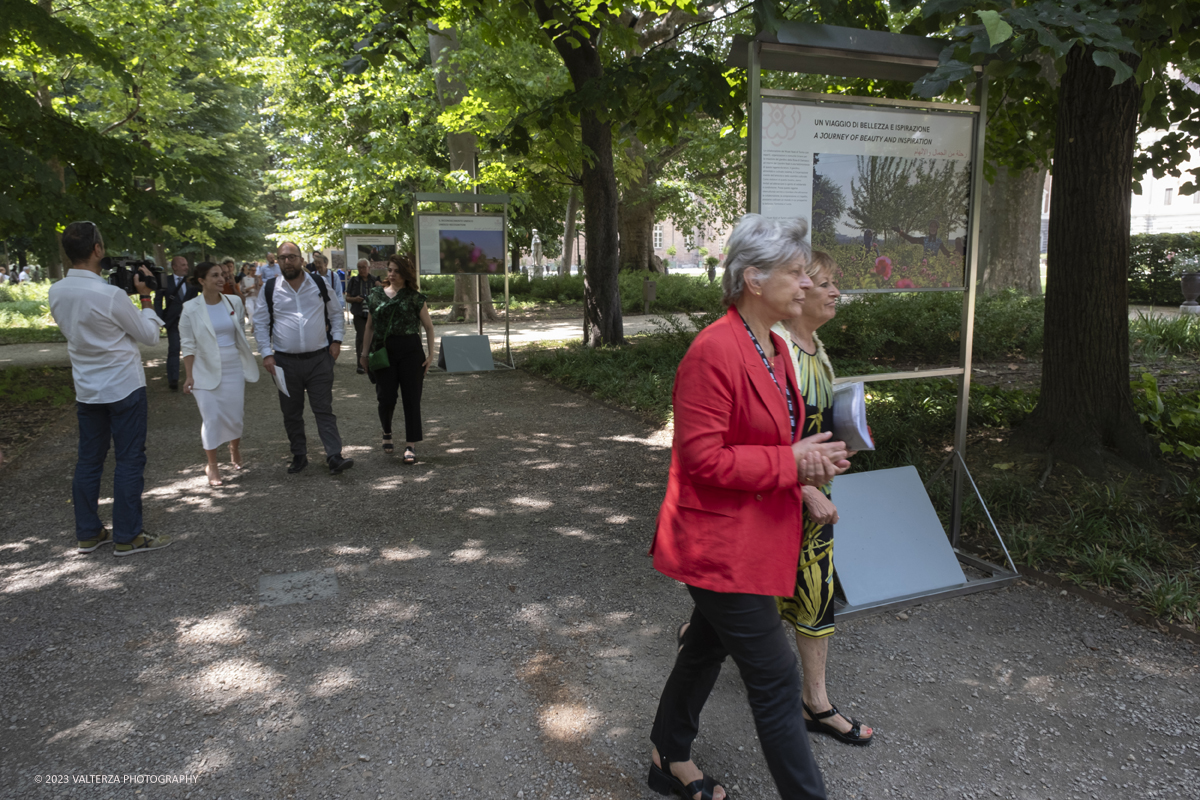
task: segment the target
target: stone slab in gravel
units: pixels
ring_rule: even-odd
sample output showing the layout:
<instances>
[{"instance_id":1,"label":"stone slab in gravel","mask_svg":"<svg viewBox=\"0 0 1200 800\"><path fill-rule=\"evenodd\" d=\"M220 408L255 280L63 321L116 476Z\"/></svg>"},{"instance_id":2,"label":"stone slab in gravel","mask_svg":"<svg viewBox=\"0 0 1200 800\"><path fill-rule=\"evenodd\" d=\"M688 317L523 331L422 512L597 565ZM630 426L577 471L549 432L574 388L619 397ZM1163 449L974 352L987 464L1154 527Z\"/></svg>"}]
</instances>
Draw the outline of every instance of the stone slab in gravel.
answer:
<instances>
[{"instance_id":1,"label":"stone slab in gravel","mask_svg":"<svg viewBox=\"0 0 1200 800\"><path fill-rule=\"evenodd\" d=\"M317 459L300 475L287 476L287 446L273 389L266 380L248 387L244 454L251 468L216 490L204 484L195 401L166 390L159 366L151 370L145 526L177 538L167 550L118 561L106 547L89 556L74 556L69 487L75 454L75 421L65 415L0 483L0 798L160 798L651 798L644 784L651 716L674 654L674 629L690 610L684 588L654 572L646 555L670 455L662 436L630 416L518 372L430 377L425 394L426 439L415 468L379 451L372 387L344 359L339 365L335 406L354 469L331 478ZM833 701L877 730L877 743L862 750L817 737L813 745L833 798L1200 798L1200 652L1083 601L1027 584L843 624L832 642L829 681ZM694 756L740 799L774 797L735 668L723 671L706 711ZM109 784L94 776L182 776L188 783ZM276 605L263 586L302 594L301 601Z\"/></svg>"}]
</instances>

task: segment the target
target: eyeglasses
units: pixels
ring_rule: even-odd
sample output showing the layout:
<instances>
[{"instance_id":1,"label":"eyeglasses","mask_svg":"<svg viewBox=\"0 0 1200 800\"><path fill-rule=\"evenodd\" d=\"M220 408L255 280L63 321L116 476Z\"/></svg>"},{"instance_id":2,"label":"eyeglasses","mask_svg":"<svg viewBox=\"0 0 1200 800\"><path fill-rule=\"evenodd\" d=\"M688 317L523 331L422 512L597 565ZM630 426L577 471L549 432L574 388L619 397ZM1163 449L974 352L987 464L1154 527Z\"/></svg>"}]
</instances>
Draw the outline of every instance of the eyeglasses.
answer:
<instances>
[{"instance_id":1,"label":"eyeglasses","mask_svg":"<svg viewBox=\"0 0 1200 800\"><path fill-rule=\"evenodd\" d=\"M92 249L98 244L100 244L100 237L98 227L95 222L87 221L80 221L80 224L86 224L91 226L92 230L92 239L89 248Z\"/></svg>"},{"instance_id":2,"label":"eyeglasses","mask_svg":"<svg viewBox=\"0 0 1200 800\"><path fill-rule=\"evenodd\" d=\"M279 261L302 261L303 257L300 255L290 254L277 256Z\"/></svg>"}]
</instances>

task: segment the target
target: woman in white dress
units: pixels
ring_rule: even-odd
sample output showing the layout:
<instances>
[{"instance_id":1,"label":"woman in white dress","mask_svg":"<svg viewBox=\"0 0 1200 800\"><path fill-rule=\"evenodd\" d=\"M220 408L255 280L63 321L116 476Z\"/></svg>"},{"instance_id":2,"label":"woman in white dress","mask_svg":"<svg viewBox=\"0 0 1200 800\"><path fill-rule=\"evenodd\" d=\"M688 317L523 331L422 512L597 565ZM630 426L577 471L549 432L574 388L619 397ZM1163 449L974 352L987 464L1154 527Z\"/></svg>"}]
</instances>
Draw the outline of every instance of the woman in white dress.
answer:
<instances>
[{"instance_id":1,"label":"woman in white dress","mask_svg":"<svg viewBox=\"0 0 1200 800\"><path fill-rule=\"evenodd\" d=\"M232 466L241 470L242 464L239 449L243 428L245 383L259 380L258 366L244 332L244 307L240 297L221 293L226 277L221 267L210 262L204 262L196 266L193 279L201 289L201 294L184 304L179 326L182 358L186 373L183 393L194 393L202 418L201 440L207 457L205 472L211 487L222 484L217 458L217 448L228 441Z\"/></svg>"}]
</instances>

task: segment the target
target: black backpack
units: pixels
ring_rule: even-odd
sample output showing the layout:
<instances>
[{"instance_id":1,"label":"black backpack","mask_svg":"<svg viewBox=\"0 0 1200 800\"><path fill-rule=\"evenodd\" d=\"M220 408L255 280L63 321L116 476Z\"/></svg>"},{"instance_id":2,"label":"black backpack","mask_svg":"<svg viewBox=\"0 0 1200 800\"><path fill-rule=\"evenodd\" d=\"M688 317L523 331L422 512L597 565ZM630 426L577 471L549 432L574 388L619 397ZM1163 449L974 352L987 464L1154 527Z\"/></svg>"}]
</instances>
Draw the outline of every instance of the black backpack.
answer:
<instances>
[{"instance_id":1,"label":"black backpack","mask_svg":"<svg viewBox=\"0 0 1200 800\"><path fill-rule=\"evenodd\" d=\"M329 297L327 284L320 276L306 271L305 275L315 281L322 301L322 306L325 316L327 344L332 344L332 328L328 310ZM263 285L264 297L269 316L269 336L273 346L273 328L274 324L273 307L273 297L276 280L272 280Z\"/></svg>"}]
</instances>

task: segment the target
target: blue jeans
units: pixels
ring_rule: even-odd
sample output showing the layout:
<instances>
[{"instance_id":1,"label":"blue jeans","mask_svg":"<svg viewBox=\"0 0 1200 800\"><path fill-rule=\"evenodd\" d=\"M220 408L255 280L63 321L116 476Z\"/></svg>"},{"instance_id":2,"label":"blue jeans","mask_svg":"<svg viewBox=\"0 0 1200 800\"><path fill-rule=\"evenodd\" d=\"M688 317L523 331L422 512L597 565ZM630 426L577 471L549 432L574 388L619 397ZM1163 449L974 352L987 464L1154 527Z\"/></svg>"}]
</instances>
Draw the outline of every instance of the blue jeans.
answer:
<instances>
[{"instance_id":1,"label":"blue jeans","mask_svg":"<svg viewBox=\"0 0 1200 800\"><path fill-rule=\"evenodd\" d=\"M168 383L179 383L180 366L181 340L178 323L175 324L166 326L168 338L168 351L166 364Z\"/></svg>"},{"instance_id":2,"label":"blue jeans","mask_svg":"<svg viewBox=\"0 0 1200 800\"><path fill-rule=\"evenodd\" d=\"M118 543L129 543L142 533L143 519L142 511L148 407L145 387L141 387L123 399L115 402L91 404L77 402L79 433L78 457L72 490L77 540L90 539L100 534L103 526L98 514L100 483L111 437L114 444L116 460L113 489L113 540Z\"/></svg>"}]
</instances>

